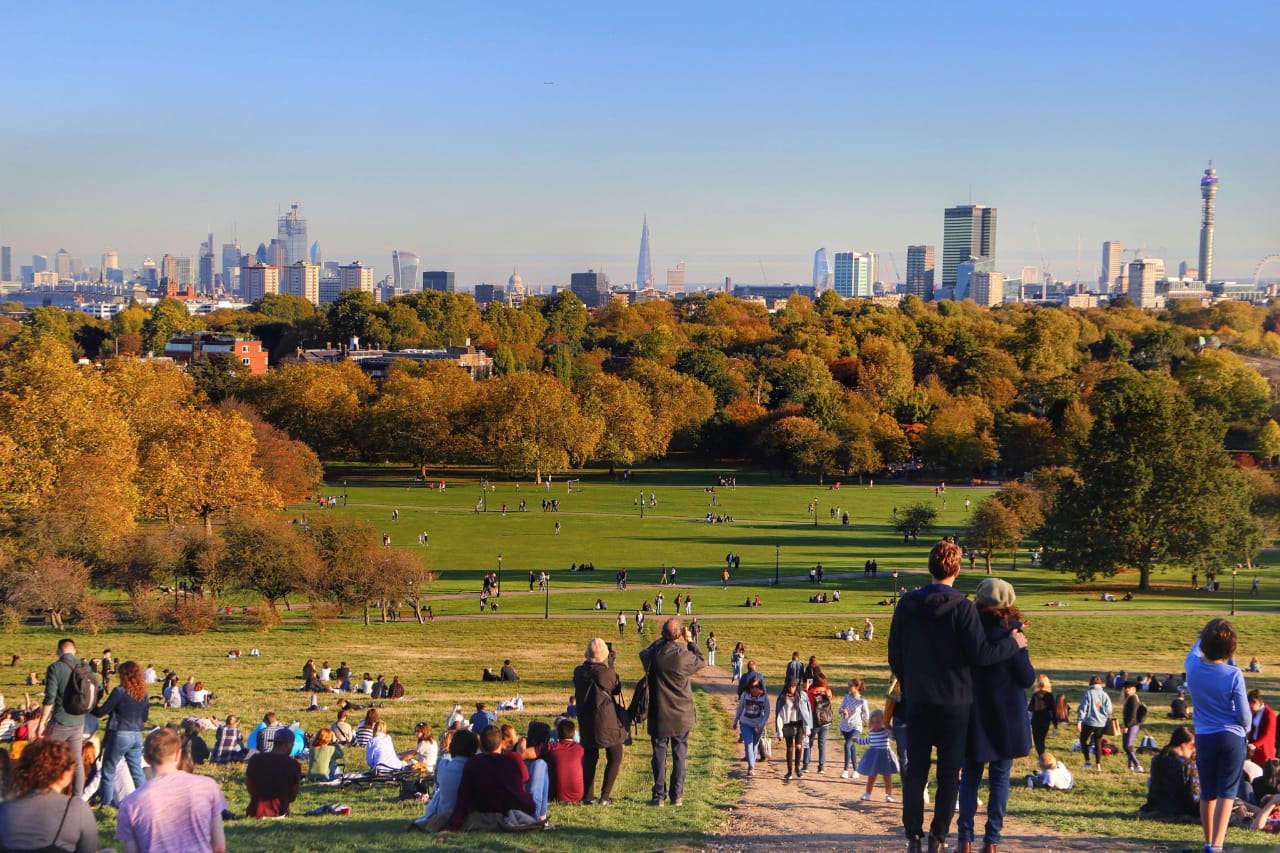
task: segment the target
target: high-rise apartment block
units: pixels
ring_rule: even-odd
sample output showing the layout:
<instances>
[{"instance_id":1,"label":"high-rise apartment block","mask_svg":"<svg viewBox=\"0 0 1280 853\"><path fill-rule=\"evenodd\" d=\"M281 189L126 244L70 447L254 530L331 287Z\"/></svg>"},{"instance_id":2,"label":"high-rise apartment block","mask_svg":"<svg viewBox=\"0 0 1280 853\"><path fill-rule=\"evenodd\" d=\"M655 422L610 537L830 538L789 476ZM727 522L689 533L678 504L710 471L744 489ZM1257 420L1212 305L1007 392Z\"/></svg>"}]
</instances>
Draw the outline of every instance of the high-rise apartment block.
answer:
<instances>
[{"instance_id":1,"label":"high-rise apartment block","mask_svg":"<svg viewBox=\"0 0 1280 853\"><path fill-rule=\"evenodd\" d=\"M686 265L684 261L677 263L675 267L670 267L666 269L666 292L672 294L684 293L686 281Z\"/></svg>"},{"instance_id":2,"label":"high-rise apartment block","mask_svg":"<svg viewBox=\"0 0 1280 853\"><path fill-rule=\"evenodd\" d=\"M281 275L280 291L285 294L303 298L315 305L320 305L320 268L315 265L300 262L284 268L280 271Z\"/></svg>"},{"instance_id":3,"label":"high-rise apartment block","mask_svg":"<svg viewBox=\"0 0 1280 853\"><path fill-rule=\"evenodd\" d=\"M609 280L607 275L602 272L596 272L590 269L586 272L571 274L571 290L589 308L597 308L607 304L609 297Z\"/></svg>"},{"instance_id":4,"label":"high-rise apartment block","mask_svg":"<svg viewBox=\"0 0 1280 853\"><path fill-rule=\"evenodd\" d=\"M280 268L259 263L255 261L242 267L240 271L241 298L247 302L253 302L268 294L278 294L280 290Z\"/></svg>"},{"instance_id":5,"label":"high-rise apartment block","mask_svg":"<svg viewBox=\"0 0 1280 853\"><path fill-rule=\"evenodd\" d=\"M873 295L872 286L874 279L874 256L870 253L848 252L837 252L834 256L833 286L838 295L847 298L869 298Z\"/></svg>"},{"instance_id":6,"label":"high-rise apartment block","mask_svg":"<svg viewBox=\"0 0 1280 853\"><path fill-rule=\"evenodd\" d=\"M978 305L986 307L995 307L1004 303L1004 284L1005 278L1003 274L995 271L974 272L970 277L968 284L971 297Z\"/></svg>"},{"instance_id":7,"label":"high-rise apartment block","mask_svg":"<svg viewBox=\"0 0 1280 853\"><path fill-rule=\"evenodd\" d=\"M970 204L944 209L944 243L942 269L942 288L956 288L957 267L971 257L996 258L996 236L997 208Z\"/></svg>"},{"instance_id":8,"label":"high-rise apartment block","mask_svg":"<svg viewBox=\"0 0 1280 853\"><path fill-rule=\"evenodd\" d=\"M451 293L455 292L455 272L449 271L436 270L422 272L422 287L424 291L430 290Z\"/></svg>"},{"instance_id":9,"label":"high-rise apartment block","mask_svg":"<svg viewBox=\"0 0 1280 853\"><path fill-rule=\"evenodd\" d=\"M339 266L339 293L351 290L358 290L371 293L375 292L373 280L374 274L373 268L364 268L360 262L356 261L351 264Z\"/></svg>"},{"instance_id":10,"label":"high-rise apartment block","mask_svg":"<svg viewBox=\"0 0 1280 853\"><path fill-rule=\"evenodd\" d=\"M973 298L970 289L970 281L973 273L995 272L994 261L988 258L972 257L957 266L956 273L956 281L953 291L952 298L956 301L962 301L967 298Z\"/></svg>"},{"instance_id":11,"label":"high-rise apartment block","mask_svg":"<svg viewBox=\"0 0 1280 853\"><path fill-rule=\"evenodd\" d=\"M1156 307L1156 282L1165 277L1165 265L1163 259L1149 258L1137 258L1128 265L1128 294L1139 307L1146 308Z\"/></svg>"},{"instance_id":12,"label":"high-rise apartment block","mask_svg":"<svg viewBox=\"0 0 1280 853\"><path fill-rule=\"evenodd\" d=\"M1117 241L1105 241L1102 246L1102 264L1099 279L1099 292L1108 293L1116 291L1119 287L1120 280L1123 276L1122 245Z\"/></svg>"},{"instance_id":13,"label":"high-rise apartment block","mask_svg":"<svg viewBox=\"0 0 1280 853\"><path fill-rule=\"evenodd\" d=\"M924 301L932 300L935 287L935 247L931 245L909 245L907 253L907 262L906 285L907 292L915 295Z\"/></svg>"}]
</instances>

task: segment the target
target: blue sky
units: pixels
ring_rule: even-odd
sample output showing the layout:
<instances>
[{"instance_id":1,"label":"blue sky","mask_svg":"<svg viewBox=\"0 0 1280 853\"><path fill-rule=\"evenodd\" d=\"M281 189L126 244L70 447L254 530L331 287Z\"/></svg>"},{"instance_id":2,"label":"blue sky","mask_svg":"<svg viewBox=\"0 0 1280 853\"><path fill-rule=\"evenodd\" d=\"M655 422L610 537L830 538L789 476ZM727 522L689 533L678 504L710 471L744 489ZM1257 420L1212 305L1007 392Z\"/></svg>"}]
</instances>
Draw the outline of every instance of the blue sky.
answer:
<instances>
[{"instance_id":1,"label":"blue sky","mask_svg":"<svg viewBox=\"0 0 1280 853\"><path fill-rule=\"evenodd\" d=\"M1211 156L1219 171L1217 272L1243 278L1265 254L1280 251L1279 63L1274 59L1280 8L1271 3L879 4L320 3L301 4L27 4L6 10L8 43L0 124L0 243L14 245L16 259L65 247L93 264L103 249L116 248L127 265L146 255L195 254L209 224L220 244L235 229L247 251L274 235L276 211L298 200L328 260L363 259L385 275L393 248L418 252L425 268L455 268L461 282L503 281L516 263L528 283L565 283L575 269L604 268L616 283L634 279L641 218L648 213L656 270L685 260L690 282L738 280L806 281L818 246L893 253L902 269L908 243L941 243L942 208L971 200L1000 208L998 267L1016 275L1023 263L1039 264L1037 231L1053 272L1068 278L1094 276L1103 239L1194 265L1199 223L1198 177Z\"/></svg>"}]
</instances>

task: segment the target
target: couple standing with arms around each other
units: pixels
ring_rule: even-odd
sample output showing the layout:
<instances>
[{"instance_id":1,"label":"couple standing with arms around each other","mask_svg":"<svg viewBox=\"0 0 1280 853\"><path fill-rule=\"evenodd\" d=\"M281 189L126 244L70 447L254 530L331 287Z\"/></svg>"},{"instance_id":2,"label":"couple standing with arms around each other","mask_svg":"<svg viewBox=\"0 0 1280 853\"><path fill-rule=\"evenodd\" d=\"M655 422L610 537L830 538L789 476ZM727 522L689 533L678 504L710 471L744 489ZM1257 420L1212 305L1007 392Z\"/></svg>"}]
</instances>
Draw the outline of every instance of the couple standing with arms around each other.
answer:
<instances>
[{"instance_id":1,"label":"couple standing with arms around each other","mask_svg":"<svg viewBox=\"0 0 1280 853\"><path fill-rule=\"evenodd\" d=\"M937 751L937 788L934 813L927 837L928 853L943 853L961 790L961 769L966 773L961 819L961 851L973 851L972 823L978 783L985 763L992 776L983 853L996 852L1008 791L1008 780L1013 754L1024 755L1030 750L1023 689L1032 685L1033 675L1011 585L994 577L982 581L976 605L953 587L961 569L962 553L958 545L942 540L930 552L928 567L934 582L902 596L893 616L888 643L890 670L901 683L903 696L894 713L905 715L907 739L903 775L903 824L910 853L922 853L924 840L924 793L933 755Z\"/></svg>"}]
</instances>

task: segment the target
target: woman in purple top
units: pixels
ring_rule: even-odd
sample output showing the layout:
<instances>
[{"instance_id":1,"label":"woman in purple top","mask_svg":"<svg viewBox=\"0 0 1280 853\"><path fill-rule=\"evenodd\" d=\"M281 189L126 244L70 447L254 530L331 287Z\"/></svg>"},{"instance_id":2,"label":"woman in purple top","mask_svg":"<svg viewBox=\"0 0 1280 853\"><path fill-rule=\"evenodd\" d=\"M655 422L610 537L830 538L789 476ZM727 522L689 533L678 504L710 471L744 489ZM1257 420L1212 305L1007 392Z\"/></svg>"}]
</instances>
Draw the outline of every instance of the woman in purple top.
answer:
<instances>
[{"instance_id":1,"label":"woman in purple top","mask_svg":"<svg viewBox=\"0 0 1280 853\"><path fill-rule=\"evenodd\" d=\"M1225 619L1215 618L1205 626L1185 662L1187 681L1195 701L1195 729L1196 765L1201 787L1200 812L1205 840L1204 853L1221 853L1231 816L1246 754L1246 733L1252 718L1246 694L1243 675L1231 660L1237 645L1237 635L1233 625Z\"/></svg>"}]
</instances>

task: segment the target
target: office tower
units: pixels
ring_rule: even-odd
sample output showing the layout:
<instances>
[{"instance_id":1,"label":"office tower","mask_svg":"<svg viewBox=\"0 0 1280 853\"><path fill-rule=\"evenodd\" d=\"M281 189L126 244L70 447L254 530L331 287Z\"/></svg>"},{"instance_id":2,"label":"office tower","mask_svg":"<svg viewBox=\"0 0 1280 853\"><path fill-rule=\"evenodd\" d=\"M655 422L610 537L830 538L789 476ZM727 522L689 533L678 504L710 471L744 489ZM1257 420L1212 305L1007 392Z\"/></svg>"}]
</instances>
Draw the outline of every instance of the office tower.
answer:
<instances>
[{"instance_id":1,"label":"office tower","mask_svg":"<svg viewBox=\"0 0 1280 853\"><path fill-rule=\"evenodd\" d=\"M647 214L643 219L636 283L637 290L649 289L654 286L654 277L650 247L650 237L647 222Z\"/></svg>"},{"instance_id":2,"label":"office tower","mask_svg":"<svg viewBox=\"0 0 1280 853\"><path fill-rule=\"evenodd\" d=\"M158 284L159 279L157 265L153 258L145 257L139 270L139 276L144 286L154 289Z\"/></svg>"},{"instance_id":3,"label":"office tower","mask_svg":"<svg viewBox=\"0 0 1280 853\"><path fill-rule=\"evenodd\" d=\"M609 298L609 280L606 274L589 269L586 273L571 273L571 291L579 297L588 308L597 308L606 304Z\"/></svg>"},{"instance_id":4,"label":"office tower","mask_svg":"<svg viewBox=\"0 0 1280 853\"><path fill-rule=\"evenodd\" d=\"M215 255L211 252L203 252L200 257L197 275L198 288L201 293L210 294L215 291L216 262Z\"/></svg>"},{"instance_id":5,"label":"office tower","mask_svg":"<svg viewBox=\"0 0 1280 853\"><path fill-rule=\"evenodd\" d=\"M956 282L951 296L957 302L972 297L969 291L970 277L977 272L994 272L994 263L991 259L972 257L957 266L956 275Z\"/></svg>"},{"instance_id":6,"label":"office tower","mask_svg":"<svg viewBox=\"0 0 1280 853\"><path fill-rule=\"evenodd\" d=\"M1119 281L1123 273L1122 247L1119 241L1108 241L1103 243L1102 250L1102 266L1099 278L1099 288L1102 293L1112 292L1119 288Z\"/></svg>"},{"instance_id":7,"label":"office tower","mask_svg":"<svg viewBox=\"0 0 1280 853\"><path fill-rule=\"evenodd\" d=\"M1026 266L1022 267L1021 280L1024 290L1029 285L1033 285L1038 284L1039 273L1037 268L1033 266Z\"/></svg>"},{"instance_id":8,"label":"office tower","mask_svg":"<svg viewBox=\"0 0 1280 853\"><path fill-rule=\"evenodd\" d=\"M941 287L953 289L956 285L956 272L959 265L971 257L996 258L996 233L997 209L980 205L962 205L944 210L944 243Z\"/></svg>"},{"instance_id":9,"label":"office tower","mask_svg":"<svg viewBox=\"0 0 1280 853\"><path fill-rule=\"evenodd\" d=\"M476 285L474 289L474 299L480 305L485 305L494 301L496 293L495 285L484 283Z\"/></svg>"},{"instance_id":10,"label":"office tower","mask_svg":"<svg viewBox=\"0 0 1280 853\"><path fill-rule=\"evenodd\" d=\"M1218 179L1211 160L1200 181L1203 204L1203 215L1200 236L1199 263L1199 280L1206 284L1212 281L1214 225L1214 207L1218 184Z\"/></svg>"},{"instance_id":11,"label":"office tower","mask_svg":"<svg viewBox=\"0 0 1280 853\"><path fill-rule=\"evenodd\" d=\"M160 271L160 278L162 282L177 282L177 258L166 253L162 257L159 269Z\"/></svg>"},{"instance_id":12,"label":"office tower","mask_svg":"<svg viewBox=\"0 0 1280 853\"><path fill-rule=\"evenodd\" d=\"M990 271L979 271L971 274L968 284L972 299L980 306L989 307L995 307L1003 304L1004 288L1004 275L998 272Z\"/></svg>"},{"instance_id":13,"label":"office tower","mask_svg":"<svg viewBox=\"0 0 1280 853\"><path fill-rule=\"evenodd\" d=\"M107 250L102 254L101 265L104 270L116 270L120 269L118 252L114 250Z\"/></svg>"},{"instance_id":14,"label":"office tower","mask_svg":"<svg viewBox=\"0 0 1280 853\"><path fill-rule=\"evenodd\" d=\"M273 266L261 264L255 261L242 267L240 271L241 297L245 302L252 302L260 299L267 294L276 294L280 292L280 269Z\"/></svg>"},{"instance_id":15,"label":"office tower","mask_svg":"<svg viewBox=\"0 0 1280 853\"><path fill-rule=\"evenodd\" d=\"M1128 265L1128 277L1129 281L1128 294L1139 307L1148 308L1155 306L1156 282L1165 276L1165 268L1163 259L1149 258L1137 258Z\"/></svg>"},{"instance_id":16,"label":"office tower","mask_svg":"<svg viewBox=\"0 0 1280 853\"><path fill-rule=\"evenodd\" d=\"M268 251L266 243L261 243L255 252L254 257L257 262L263 264L267 263L268 257Z\"/></svg>"},{"instance_id":17,"label":"office tower","mask_svg":"<svg viewBox=\"0 0 1280 853\"><path fill-rule=\"evenodd\" d=\"M281 246L283 265L290 265L300 262L307 263L309 256L307 234L307 220L299 215L299 203L292 204L289 212L278 218L278 231L277 240Z\"/></svg>"},{"instance_id":18,"label":"office tower","mask_svg":"<svg viewBox=\"0 0 1280 853\"><path fill-rule=\"evenodd\" d=\"M682 261L674 267L666 268L666 293L683 293L685 287L686 275L686 264Z\"/></svg>"},{"instance_id":19,"label":"office tower","mask_svg":"<svg viewBox=\"0 0 1280 853\"><path fill-rule=\"evenodd\" d=\"M373 280L374 272L373 268L364 268L360 262L356 261L351 264L339 267L339 293L356 290L372 293L374 292Z\"/></svg>"},{"instance_id":20,"label":"office tower","mask_svg":"<svg viewBox=\"0 0 1280 853\"><path fill-rule=\"evenodd\" d=\"M834 258L833 286L838 295L847 298L869 298L873 295L872 290L874 259L872 253L844 252L836 252Z\"/></svg>"},{"instance_id":21,"label":"office tower","mask_svg":"<svg viewBox=\"0 0 1280 853\"><path fill-rule=\"evenodd\" d=\"M273 238L267 247L266 252L267 264L270 265L280 267L287 265L287 253L285 244L279 238Z\"/></svg>"},{"instance_id":22,"label":"office tower","mask_svg":"<svg viewBox=\"0 0 1280 853\"><path fill-rule=\"evenodd\" d=\"M20 269L22 285L31 286L34 282L34 273L32 265L21 265Z\"/></svg>"},{"instance_id":23,"label":"office tower","mask_svg":"<svg viewBox=\"0 0 1280 853\"><path fill-rule=\"evenodd\" d=\"M48 260L47 256L38 254L33 255L32 268L33 272L40 272L48 269Z\"/></svg>"},{"instance_id":24,"label":"office tower","mask_svg":"<svg viewBox=\"0 0 1280 853\"><path fill-rule=\"evenodd\" d=\"M455 292L455 272L437 270L422 272L422 287L424 291L429 290L451 293Z\"/></svg>"},{"instance_id":25,"label":"office tower","mask_svg":"<svg viewBox=\"0 0 1280 853\"><path fill-rule=\"evenodd\" d=\"M935 285L935 247L931 245L909 245L907 255L906 289L908 293L915 295L924 301L932 301Z\"/></svg>"},{"instance_id":26,"label":"office tower","mask_svg":"<svg viewBox=\"0 0 1280 853\"><path fill-rule=\"evenodd\" d=\"M222 244L221 252L222 284L224 291L231 293L238 293L240 282L240 270L242 262L241 245L237 242Z\"/></svg>"},{"instance_id":27,"label":"office tower","mask_svg":"<svg viewBox=\"0 0 1280 853\"><path fill-rule=\"evenodd\" d=\"M0 246L0 281L7 282L12 279L12 250L10 246Z\"/></svg>"},{"instance_id":28,"label":"office tower","mask_svg":"<svg viewBox=\"0 0 1280 853\"><path fill-rule=\"evenodd\" d=\"M394 287L401 292L416 291L419 283L418 270L420 259L417 254L400 250L393 250L392 255L393 277L392 282Z\"/></svg>"},{"instance_id":29,"label":"office tower","mask_svg":"<svg viewBox=\"0 0 1280 853\"><path fill-rule=\"evenodd\" d=\"M58 280L68 280L72 279L74 274L72 268L72 256L64 249L59 249L54 258L55 263L54 270L57 274Z\"/></svg>"},{"instance_id":30,"label":"office tower","mask_svg":"<svg viewBox=\"0 0 1280 853\"><path fill-rule=\"evenodd\" d=\"M286 294L303 298L315 305L320 305L320 268L316 265L300 262L281 269L280 292Z\"/></svg>"},{"instance_id":31,"label":"office tower","mask_svg":"<svg viewBox=\"0 0 1280 853\"><path fill-rule=\"evenodd\" d=\"M323 264L321 248L318 240L313 242L310 248L310 263L315 266L322 266Z\"/></svg>"},{"instance_id":32,"label":"office tower","mask_svg":"<svg viewBox=\"0 0 1280 853\"><path fill-rule=\"evenodd\" d=\"M825 247L815 251L812 278L812 285L816 293L831 287L832 275Z\"/></svg>"}]
</instances>

